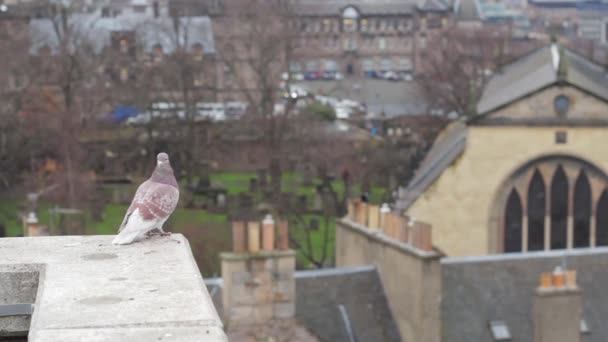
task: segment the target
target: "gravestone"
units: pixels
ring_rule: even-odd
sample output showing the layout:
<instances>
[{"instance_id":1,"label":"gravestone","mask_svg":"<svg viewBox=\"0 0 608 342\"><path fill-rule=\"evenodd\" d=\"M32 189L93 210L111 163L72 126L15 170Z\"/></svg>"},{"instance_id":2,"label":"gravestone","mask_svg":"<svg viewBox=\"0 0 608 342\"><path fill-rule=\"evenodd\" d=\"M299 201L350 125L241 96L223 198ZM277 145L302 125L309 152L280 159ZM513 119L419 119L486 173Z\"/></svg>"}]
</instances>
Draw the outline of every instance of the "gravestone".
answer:
<instances>
[{"instance_id":1,"label":"gravestone","mask_svg":"<svg viewBox=\"0 0 608 342\"><path fill-rule=\"evenodd\" d=\"M312 170L310 166L307 166L303 168L303 175L302 173L303 181L303 185L306 186L312 186L314 177Z\"/></svg>"},{"instance_id":2,"label":"gravestone","mask_svg":"<svg viewBox=\"0 0 608 342\"><path fill-rule=\"evenodd\" d=\"M320 227L320 224L318 219L316 218L312 218L310 221L309 228L310 226L310 230L314 231L318 231Z\"/></svg>"},{"instance_id":3,"label":"gravestone","mask_svg":"<svg viewBox=\"0 0 608 342\"><path fill-rule=\"evenodd\" d=\"M265 169L259 169L257 172L257 177L260 187L265 188L267 185L267 170Z\"/></svg>"},{"instance_id":4,"label":"gravestone","mask_svg":"<svg viewBox=\"0 0 608 342\"><path fill-rule=\"evenodd\" d=\"M297 207L300 212L305 212L307 209L307 196L305 195L299 195L298 198L298 203Z\"/></svg>"},{"instance_id":5,"label":"gravestone","mask_svg":"<svg viewBox=\"0 0 608 342\"><path fill-rule=\"evenodd\" d=\"M218 208L224 208L226 205L226 194L222 192L219 192L216 196L216 204Z\"/></svg>"},{"instance_id":6,"label":"gravestone","mask_svg":"<svg viewBox=\"0 0 608 342\"><path fill-rule=\"evenodd\" d=\"M323 208L323 201L322 194L318 191L314 193L313 198L313 210L318 211L322 210Z\"/></svg>"},{"instance_id":7,"label":"gravestone","mask_svg":"<svg viewBox=\"0 0 608 342\"><path fill-rule=\"evenodd\" d=\"M257 193L258 189L258 180L255 178L250 178L249 181L249 192L253 193Z\"/></svg>"}]
</instances>

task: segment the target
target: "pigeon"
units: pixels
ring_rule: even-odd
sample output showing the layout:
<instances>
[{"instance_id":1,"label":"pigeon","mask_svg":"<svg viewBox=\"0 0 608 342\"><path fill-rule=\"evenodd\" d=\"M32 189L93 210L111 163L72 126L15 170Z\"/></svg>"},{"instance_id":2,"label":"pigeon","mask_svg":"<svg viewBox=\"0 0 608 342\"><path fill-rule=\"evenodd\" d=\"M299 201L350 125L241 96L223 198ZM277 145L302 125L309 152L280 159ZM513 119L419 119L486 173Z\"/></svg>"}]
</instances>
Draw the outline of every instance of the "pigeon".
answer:
<instances>
[{"instance_id":1,"label":"pigeon","mask_svg":"<svg viewBox=\"0 0 608 342\"><path fill-rule=\"evenodd\" d=\"M157 164L151 177L139 186L122 222L118 234L111 243L118 245L130 244L141 239L153 230L158 229L162 235L169 235L164 232L162 226L176 208L179 198L179 188L169 161L169 156L165 153L159 153L157 156Z\"/></svg>"}]
</instances>

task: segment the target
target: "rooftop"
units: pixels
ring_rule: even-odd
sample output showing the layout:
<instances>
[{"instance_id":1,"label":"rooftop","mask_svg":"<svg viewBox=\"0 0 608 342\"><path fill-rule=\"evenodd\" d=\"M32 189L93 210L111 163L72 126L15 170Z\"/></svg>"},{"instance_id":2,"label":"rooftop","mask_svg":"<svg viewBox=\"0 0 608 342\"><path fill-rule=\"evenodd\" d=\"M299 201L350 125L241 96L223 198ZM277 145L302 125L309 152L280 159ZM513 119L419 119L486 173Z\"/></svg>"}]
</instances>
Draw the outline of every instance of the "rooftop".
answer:
<instances>
[{"instance_id":1,"label":"rooftop","mask_svg":"<svg viewBox=\"0 0 608 342\"><path fill-rule=\"evenodd\" d=\"M23 297L24 285L31 285L37 281L37 289L31 299L34 307L28 338L30 342L61 341L202 341L226 341L222 325L194 260L187 240L180 233L164 238L157 237L127 246L116 246L111 244L112 236L72 236L13 238L0 238L0 294L3 304L21 304L28 299ZM33 282L14 274L28 274L37 276ZM5 321L0 320L0 328L4 328Z\"/></svg>"}]
</instances>

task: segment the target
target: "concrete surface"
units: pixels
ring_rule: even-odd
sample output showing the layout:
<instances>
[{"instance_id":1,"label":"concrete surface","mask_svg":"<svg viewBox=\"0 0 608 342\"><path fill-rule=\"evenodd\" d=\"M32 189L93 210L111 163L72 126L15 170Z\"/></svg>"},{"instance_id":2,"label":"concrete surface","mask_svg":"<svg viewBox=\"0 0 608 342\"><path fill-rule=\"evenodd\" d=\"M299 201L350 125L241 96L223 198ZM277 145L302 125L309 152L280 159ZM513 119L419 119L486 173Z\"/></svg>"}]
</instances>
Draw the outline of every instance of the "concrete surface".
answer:
<instances>
[{"instance_id":1,"label":"concrete surface","mask_svg":"<svg viewBox=\"0 0 608 342\"><path fill-rule=\"evenodd\" d=\"M155 237L132 245L116 246L111 244L112 236L79 236L8 238L0 239L0 273L14 265L30 265L40 270L34 310L28 338L30 342L60 341L64 342L79 341L227 341L223 328L191 253L187 240L182 235L176 234L169 237Z\"/></svg>"}]
</instances>

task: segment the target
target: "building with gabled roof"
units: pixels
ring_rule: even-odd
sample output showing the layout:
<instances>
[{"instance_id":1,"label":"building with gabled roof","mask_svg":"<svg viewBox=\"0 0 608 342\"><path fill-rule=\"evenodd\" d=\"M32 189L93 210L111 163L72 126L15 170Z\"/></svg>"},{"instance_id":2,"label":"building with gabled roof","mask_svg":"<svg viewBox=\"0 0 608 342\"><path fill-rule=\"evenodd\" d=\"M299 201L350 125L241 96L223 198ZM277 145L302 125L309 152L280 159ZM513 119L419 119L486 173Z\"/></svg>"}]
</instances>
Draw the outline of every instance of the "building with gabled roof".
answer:
<instances>
[{"instance_id":1,"label":"building with gabled roof","mask_svg":"<svg viewBox=\"0 0 608 342\"><path fill-rule=\"evenodd\" d=\"M465 256L512 252L602 246L608 244L608 176L608 153L600 147L608 137L608 75L605 69L571 50L552 44L534 51L507 65L490 79L478 104L477 115L450 125L438 138L407 187L403 188L397 206L407 214L427 221L435 227L434 241L448 256Z\"/></svg>"}]
</instances>

